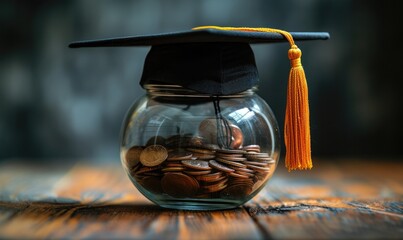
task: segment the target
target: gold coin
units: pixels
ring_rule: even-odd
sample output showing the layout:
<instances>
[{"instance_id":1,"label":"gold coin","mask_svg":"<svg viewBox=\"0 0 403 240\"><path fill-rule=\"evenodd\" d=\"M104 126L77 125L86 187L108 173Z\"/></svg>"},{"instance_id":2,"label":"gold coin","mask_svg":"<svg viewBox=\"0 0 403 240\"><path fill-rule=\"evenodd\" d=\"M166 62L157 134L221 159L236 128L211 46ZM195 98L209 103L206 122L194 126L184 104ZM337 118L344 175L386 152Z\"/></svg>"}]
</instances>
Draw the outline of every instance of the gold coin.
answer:
<instances>
[{"instance_id":1,"label":"gold coin","mask_svg":"<svg viewBox=\"0 0 403 240\"><path fill-rule=\"evenodd\" d=\"M151 167L156 166L160 164L165 161L168 155L168 153L166 148L160 145L150 145L143 150L140 155L140 162L145 166Z\"/></svg>"}]
</instances>

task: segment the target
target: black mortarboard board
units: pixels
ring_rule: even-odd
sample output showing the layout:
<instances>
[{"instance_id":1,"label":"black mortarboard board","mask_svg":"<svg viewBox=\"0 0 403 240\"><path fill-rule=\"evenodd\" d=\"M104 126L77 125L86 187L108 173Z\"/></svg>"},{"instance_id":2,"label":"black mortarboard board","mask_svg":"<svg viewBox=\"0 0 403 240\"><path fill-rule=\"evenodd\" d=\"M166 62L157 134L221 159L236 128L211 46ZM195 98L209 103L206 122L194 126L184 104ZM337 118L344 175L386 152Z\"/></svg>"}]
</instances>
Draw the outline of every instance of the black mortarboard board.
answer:
<instances>
[{"instance_id":1,"label":"black mortarboard board","mask_svg":"<svg viewBox=\"0 0 403 240\"><path fill-rule=\"evenodd\" d=\"M266 43L287 42L287 39L278 33L264 32L228 31L209 28L205 29L158 34L115 38L75 42L70 44L70 48L89 47L110 47L133 46L153 46L145 59L143 74L140 83L143 87L146 84L169 84L178 85L202 93L214 95L227 95L241 92L251 88L257 84L259 79L253 52L249 44L260 43ZM290 32L295 41L316 40L325 40L329 38L329 34L324 32Z\"/></svg>"},{"instance_id":2,"label":"black mortarboard board","mask_svg":"<svg viewBox=\"0 0 403 240\"><path fill-rule=\"evenodd\" d=\"M140 83L141 85L153 83L178 85L202 93L212 95L226 95L241 92L251 88L258 83L258 75L253 52L249 44L256 43L263 43L288 42L291 47L287 53L291 63L291 68L288 82L287 99L284 129L284 139L287 150L285 159L288 170L301 169L312 169L309 119L308 90L304 71L301 62L302 53L294 41L311 40L325 40L329 38L329 34L324 32L288 32L283 30L268 28L201 26L188 31L150 35L76 42L69 45L73 48L84 47L146 46L152 46L145 61L143 73Z\"/></svg>"}]
</instances>

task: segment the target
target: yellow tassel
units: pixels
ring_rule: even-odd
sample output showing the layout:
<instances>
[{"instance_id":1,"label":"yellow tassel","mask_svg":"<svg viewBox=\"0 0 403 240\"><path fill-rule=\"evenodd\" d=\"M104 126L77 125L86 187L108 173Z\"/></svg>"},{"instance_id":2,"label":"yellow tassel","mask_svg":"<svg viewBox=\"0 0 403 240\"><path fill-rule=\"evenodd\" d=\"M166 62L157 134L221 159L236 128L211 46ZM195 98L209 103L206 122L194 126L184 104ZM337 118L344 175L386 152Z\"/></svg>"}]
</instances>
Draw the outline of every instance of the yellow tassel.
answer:
<instances>
[{"instance_id":1,"label":"yellow tassel","mask_svg":"<svg viewBox=\"0 0 403 240\"><path fill-rule=\"evenodd\" d=\"M288 52L288 56L291 62L291 68L288 81L287 96L286 110L284 128L284 138L286 150L285 164L289 171L293 170L312 169L310 134L309 112L308 95L308 89L305 74L301 62L302 51L295 45L292 35L289 32L277 29L267 28L232 27L205 26L193 28L193 30L211 29L231 31L273 32L283 35L288 41L291 47Z\"/></svg>"}]
</instances>

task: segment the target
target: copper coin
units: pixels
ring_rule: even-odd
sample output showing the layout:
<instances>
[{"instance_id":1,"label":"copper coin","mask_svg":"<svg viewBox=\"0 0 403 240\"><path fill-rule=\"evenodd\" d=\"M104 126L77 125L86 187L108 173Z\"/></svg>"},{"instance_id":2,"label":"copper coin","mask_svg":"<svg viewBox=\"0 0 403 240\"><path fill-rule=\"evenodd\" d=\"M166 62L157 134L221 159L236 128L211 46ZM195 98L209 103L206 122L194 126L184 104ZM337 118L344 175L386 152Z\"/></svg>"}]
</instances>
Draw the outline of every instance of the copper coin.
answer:
<instances>
[{"instance_id":1,"label":"copper coin","mask_svg":"<svg viewBox=\"0 0 403 240\"><path fill-rule=\"evenodd\" d=\"M229 147L236 149L240 148L242 146L243 142L243 135L241 129L237 126L233 124L230 123L226 120L219 119L213 118L207 118L202 121L199 126L199 134L208 142L213 144L217 144L217 139L219 135L218 132L217 124L221 124L221 126L219 125L222 129L226 129L224 122L225 120L229 123L230 131L226 132L222 134L222 138L232 143Z\"/></svg>"},{"instance_id":2,"label":"copper coin","mask_svg":"<svg viewBox=\"0 0 403 240\"><path fill-rule=\"evenodd\" d=\"M214 151L209 149L197 148L187 148L188 151L195 153L197 153L209 155L212 155L216 152Z\"/></svg>"},{"instance_id":3,"label":"copper coin","mask_svg":"<svg viewBox=\"0 0 403 240\"><path fill-rule=\"evenodd\" d=\"M205 141L203 137L198 136L194 136L189 139L189 144L190 146L201 147L203 146Z\"/></svg>"},{"instance_id":4,"label":"copper coin","mask_svg":"<svg viewBox=\"0 0 403 240\"><path fill-rule=\"evenodd\" d=\"M240 171L250 173L254 173L255 171L251 169L245 168L231 167L236 171Z\"/></svg>"},{"instance_id":5,"label":"copper coin","mask_svg":"<svg viewBox=\"0 0 403 240\"><path fill-rule=\"evenodd\" d=\"M229 149L219 149L215 151L218 153L231 154L244 154L247 152L243 150Z\"/></svg>"},{"instance_id":6,"label":"copper coin","mask_svg":"<svg viewBox=\"0 0 403 240\"><path fill-rule=\"evenodd\" d=\"M167 161L174 161L183 160L187 160L192 158L192 153L188 152L177 151L173 151L168 154Z\"/></svg>"},{"instance_id":7,"label":"copper coin","mask_svg":"<svg viewBox=\"0 0 403 240\"><path fill-rule=\"evenodd\" d=\"M234 149L238 149L242 147L243 141L244 139L243 134L240 128L237 126L233 124L230 124L231 132L232 136L231 140L231 144L230 147Z\"/></svg>"},{"instance_id":8,"label":"copper coin","mask_svg":"<svg viewBox=\"0 0 403 240\"><path fill-rule=\"evenodd\" d=\"M139 163L140 159L140 155L144 148L140 146L133 146L127 151L125 156L126 164L129 169L131 169L137 165Z\"/></svg>"},{"instance_id":9,"label":"copper coin","mask_svg":"<svg viewBox=\"0 0 403 240\"><path fill-rule=\"evenodd\" d=\"M248 178L250 179L242 179L238 178L230 177L229 182L230 180L230 185L244 185L253 186L254 183L252 179Z\"/></svg>"},{"instance_id":10,"label":"copper coin","mask_svg":"<svg viewBox=\"0 0 403 240\"><path fill-rule=\"evenodd\" d=\"M140 174L143 173L157 170L161 169L161 166L150 167L146 167L144 166L140 168L139 168L137 172L136 170L136 174Z\"/></svg>"},{"instance_id":11,"label":"copper coin","mask_svg":"<svg viewBox=\"0 0 403 240\"><path fill-rule=\"evenodd\" d=\"M183 164L179 162L170 162L166 164L165 167L183 167Z\"/></svg>"},{"instance_id":12,"label":"copper coin","mask_svg":"<svg viewBox=\"0 0 403 240\"><path fill-rule=\"evenodd\" d=\"M227 158L244 158L244 155L242 154L234 154L220 153L216 153L216 157Z\"/></svg>"},{"instance_id":13,"label":"copper coin","mask_svg":"<svg viewBox=\"0 0 403 240\"><path fill-rule=\"evenodd\" d=\"M227 198L238 199L246 197L252 192L252 188L248 185L245 185L240 184L236 185L233 185L229 186L226 188L221 192L221 196L224 198Z\"/></svg>"},{"instance_id":14,"label":"copper coin","mask_svg":"<svg viewBox=\"0 0 403 240\"><path fill-rule=\"evenodd\" d=\"M265 167L269 166L265 163L259 162L250 161L246 161L245 164L245 165L249 165L247 166L251 165Z\"/></svg>"},{"instance_id":15,"label":"copper coin","mask_svg":"<svg viewBox=\"0 0 403 240\"><path fill-rule=\"evenodd\" d=\"M182 173L166 173L162 179L161 182L162 188L164 192L173 197L181 198L186 197L191 197L195 195L198 191L199 189L199 185L198 181L191 177Z\"/></svg>"},{"instance_id":16,"label":"copper coin","mask_svg":"<svg viewBox=\"0 0 403 240\"><path fill-rule=\"evenodd\" d=\"M183 160L182 163L185 166L192 169L201 170L211 170L211 167L210 167L208 162L207 161L195 160Z\"/></svg>"},{"instance_id":17,"label":"copper coin","mask_svg":"<svg viewBox=\"0 0 403 240\"><path fill-rule=\"evenodd\" d=\"M251 160L256 160L264 158L266 159L269 158L269 154L267 153L255 153L249 152L244 154L246 158L250 159Z\"/></svg>"},{"instance_id":18,"label":"copper coin","mask_svg":"<svg viewBox=\"0 0 403 240\"><path fill-rule=\"evenodd\" d=\"M202 186L201 189L206 193L216 192L221 190L228 186L226 184L228 180L227 178L226 178L222 180L213 184L207 185Z\"/></svg>"},{"instance_id":19,"label":"copper coin","mask_svg":"<svg viewBox=\"0 0 403 240\"><path fill-rule=\"evenodd\" d=\"M189 171L187 170L183 172L189 175L195 176L204 175L211 173L211 171L210 170L194 171Z\"/></svg>"},{"instance_id":20,"label":"copper coin","mask_svg":"<svg viewBox=\"0 0 403 240\"><path fill-rule=\"evenodd\" d=\"M247 161L247 158L241 157L233 157L230 155L227 156L226 154L226 156L222 155L216 157L219 158L230 161L242 162Z\"/></svg>"},{"instance_id":21,"label":"copper coin","mask_svg":"<svg viewBox=\"0 0 403 240\"><path fill-rule=\"evenodd\" d=\"M204 143L200 148L206 149L214 151L218 149L220 149L220 147L216 144L208 143Z\"/></svg>"},{"instance_id":22,"label":"copper coin","mask_svg":"<svg viewBox=\"0 0 403 240\"><path fill-rule=\"evenodd\" d=\"M246 172L239 171L235 171L234 173L238 173L237 174L249 177L253 177L255 174L250 173Z\"/></svg>"},{"instance_id":23,"label":"copper coin","mask_svg":"<svg viewBox=\"0 0 403 240\"><path fill-rule=\"evenodd\" d=\"M246 165L243 164L238 162L225 160L226 159L216 158L216 161L218 161L225 164L241 168L246 168Z\"/></svg>"},{"instance_id":24,"label":"copper coin","mask_svg":"<svg viewBox=\"0 0 403 240\"><path fill-rule=\"evenodd\" d=\"M202 160L211 160L215 158L215 155L207 154L194 153L193 156L194 157L197 159Z\"/></svg>"},{"instance_id":25,"label":"copper coin","mask_svg":"<svg viewBox=\"0 0 403 240\"><path fill-rule=\"evenodd\" d=\"M221 172L215 172L217 173L213 173L199 176L195 176L196 179L200 181L212 182L220 180L223 177L227 177Z\"/></svg>"},{"instance_id":26,"label":"copper coin","mask_svg":"<svg viewBox=\"0 0 403 240\"><path fill-rule=\"evenodd\" d=\"M268 167L263 167L251 165L248 165L248 168L252 169L258 172L269 172L270 170L270 168Z\"/></svg>"},{"instance_id":27,"label":"copper coin","mask_svg":"<svg viewBox=\"0 0 403 240\"><path fill-rule=\"evenodd\" d=\"M234 172L235 170L226 166L223 165L214 160L210 160L209 163L210 166L218 170L225 172Z\"/></svg>"},{"instance_id":28,"label":"copper coin","mask_svg":"<svg viewBox=\"0 0 403 240\"><path fill-rule=\"evenodd\" d=\"M168 155L168 153L166 148L160 145L150 145L143 150L140 155L140 162L145 166L151 167L156 166L160 164L165 161Z\"/></svg>"},{"instance_id":29,"label":"copper coin","mask_svg":"<svg viewBox=\"0 0 403 240\"><path fill-rule=\"evenodd\" d=\"M255 159L256 161L270 163L275 163L275 160L270 157L259 157Z\"/></svg>"},{"instance_id":30,"label":"copper coin","mask_svg":"<svg viewBox=\"0 0 403 240\"><path fill-rule=\"evenodd\" d=\"M161 178L159 177L151 176L147 176L142 179L140 183L147 191L154 193L161 193L163 192L161 184Z\"/></svg>"},{"instance_id":31,"label":"copper coin","mask_svg":"<svg viewBox=\"0 0 403 240\"><path fill-rule=\"evenodd\" d=\"M165 172L180 172L186 169L185 167L167 167L165 168L164 168L160 171Z\"/></svg>"},{"instance_id":32,"label":"copper coin","mask_svg":"<svg viewBox=\"0 0 403 240\"><path fill-rule=\"evenodd\" d=\"M250 178L246 175L239 174L235 172L231 172L230 174L229 172L229 175L236 178L240 178L245 179Z\"/></svg>"},{"instance_id":33,"label":"copper coin","mask_svg":"<svg viewBox=\"0 0 403 240\"><path fill-rule=\"evenodd\" d=\"M244 146L243 149L243 150L247 151L260 152L260 148L261 149L259 145L246 145L248 146Z\"/></svg>"},{"instance_id":34,"label":"copper coin","mask_svg":"<svg viewBox=\"0 0 403 240\"><path fill-rule=\"evenodd\" d=\"M218 178L204 178L203 180L199 180L199 181L207 183L212 183L220 181L225 179L228 178L226 175L223 175ZM202 175L205 176L207 175ZM196 175L195 178L197 177Z\"/></svg>"}]
</instances>

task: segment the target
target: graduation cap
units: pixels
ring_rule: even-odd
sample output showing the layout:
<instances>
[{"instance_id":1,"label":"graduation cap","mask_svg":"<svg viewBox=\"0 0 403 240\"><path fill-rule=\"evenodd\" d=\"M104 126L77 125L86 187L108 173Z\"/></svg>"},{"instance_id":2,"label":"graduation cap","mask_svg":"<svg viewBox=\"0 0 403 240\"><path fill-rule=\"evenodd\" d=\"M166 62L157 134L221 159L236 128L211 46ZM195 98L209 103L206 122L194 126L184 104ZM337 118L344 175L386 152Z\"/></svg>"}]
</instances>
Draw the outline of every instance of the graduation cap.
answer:
<instances>
[{"instance_id":1,"label":"graduation cap","mask_svg":"<svg viewBox=\"0 0 403 240\"><path fill-rule=\"evenodd\" d=\"M212 96L229 95L242 92L257 85L259 78L254 56L250 44L288 42L291 47L288 53L291 64L288 87L284 135L286 150L286 166L289 170L298 169L310 169L312 166L310 144L308 97L305 75L301 63L301 50L295 45L295 41L318 40L325 40L329 38L329 34L325 32L289 32L277 29L267 28L232 27L204 26L187 31L148 35L73 42L68 46L72 48L89 47L107 47L152 46L146 58L140 84L143 88L146 84L158 84L179 85L203 94L207 94Z\"/></svg>"}]
</instances>

